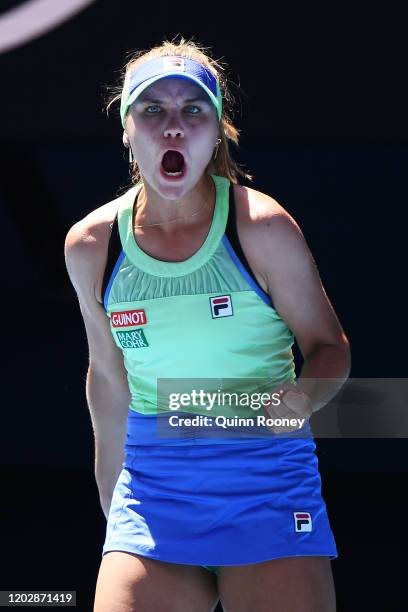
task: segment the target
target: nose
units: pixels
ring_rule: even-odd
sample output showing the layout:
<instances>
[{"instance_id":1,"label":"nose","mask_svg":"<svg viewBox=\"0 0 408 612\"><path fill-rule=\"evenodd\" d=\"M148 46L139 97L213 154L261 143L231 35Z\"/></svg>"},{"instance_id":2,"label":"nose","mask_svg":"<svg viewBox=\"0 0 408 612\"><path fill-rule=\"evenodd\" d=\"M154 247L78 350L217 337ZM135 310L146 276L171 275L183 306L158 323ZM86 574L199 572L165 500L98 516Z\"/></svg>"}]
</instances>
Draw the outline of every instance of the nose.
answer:
<instances>
[{"instance_id":1,"label":"nose","mask_svg":"<svg viewBox=\"0 0 408 612\"><path fill-rule=\"evenodd\" d=\"M184 138L184 132L181 128L177 127L169 127L164 130L164 137L167 138L171 137L172 138Z\"/></svg>"},{"instance_id":2,"label":"nose","mask_svg":"<svg viewBox=\"0 0 408 612\"><path fill-rule=\"evenodd\" d=\"M184 132L181 127L181 123L180 118L176 113L170 113L168 117L168 121L166 121L166 125L164 131L164 138L184 138Z\"/></svg>"}]
</instances>

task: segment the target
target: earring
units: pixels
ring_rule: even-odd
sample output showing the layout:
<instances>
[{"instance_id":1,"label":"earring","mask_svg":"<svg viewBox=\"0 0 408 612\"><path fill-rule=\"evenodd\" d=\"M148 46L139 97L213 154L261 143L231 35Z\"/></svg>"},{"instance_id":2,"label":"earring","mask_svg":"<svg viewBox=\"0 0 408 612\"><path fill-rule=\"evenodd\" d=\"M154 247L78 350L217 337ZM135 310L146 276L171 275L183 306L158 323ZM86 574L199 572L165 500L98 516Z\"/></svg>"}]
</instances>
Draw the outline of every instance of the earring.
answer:
<instances>
[{"instance_id":1,"label":"earring","mask_svg":"<svg viewBox=\"0 0 408 612\"><path fill-rule=\"evenodd\" d=\"M129 175L132 179L133 181L134 163L134 157L130 145L129 148Z\"/></svg>"},{"instance_id":2,"label":"earring","mask_svg":"<svg viewBox=\"0 0 408 612\"><path fill-rule=\"evenodd\" d=\"M215 147L216 145L216 149L213 159L215 160L217 156L218 152L218 148L220 143L221 143L221 139L219 139L221 138L217 139L216 143Z\"/></svg>"}]
</instances>

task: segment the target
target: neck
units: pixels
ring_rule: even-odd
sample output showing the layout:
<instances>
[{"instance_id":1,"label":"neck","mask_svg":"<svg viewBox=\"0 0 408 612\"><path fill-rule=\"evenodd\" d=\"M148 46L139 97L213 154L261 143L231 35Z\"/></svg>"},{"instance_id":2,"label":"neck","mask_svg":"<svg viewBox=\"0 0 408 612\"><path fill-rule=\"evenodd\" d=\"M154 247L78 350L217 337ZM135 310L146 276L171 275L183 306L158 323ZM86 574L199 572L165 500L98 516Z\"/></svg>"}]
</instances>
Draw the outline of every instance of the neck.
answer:
<instances>
[{"instance_id":1,"label":"neck","mask_svg":"<svg viewBox=\"0 0 408 612\"><path fill-rule=\"evenodd\" d=\"M205 174L199 181L194 188L180 198L165 198L156 191L144 180L136 202L134 213L134 226L146 226L156 227L162 231L174 232L179 227L184 229L190 225L195 225L208 219L213 210L215 202L215 184L209 175Z\"/></svg>"}]
</instances>

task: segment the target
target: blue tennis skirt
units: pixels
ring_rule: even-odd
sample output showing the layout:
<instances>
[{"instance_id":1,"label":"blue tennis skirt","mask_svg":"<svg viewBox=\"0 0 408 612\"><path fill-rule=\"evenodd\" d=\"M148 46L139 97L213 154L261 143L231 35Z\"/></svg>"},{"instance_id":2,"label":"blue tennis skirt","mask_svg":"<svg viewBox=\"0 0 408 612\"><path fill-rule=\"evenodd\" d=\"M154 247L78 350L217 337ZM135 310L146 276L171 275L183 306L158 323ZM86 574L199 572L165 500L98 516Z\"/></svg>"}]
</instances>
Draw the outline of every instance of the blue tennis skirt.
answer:
<instances>
[{"instance_id":1,"label":"blue tennis skirt","mask_svg":"<svg viewBox=\"0 0 408 612\"><path fill-rule=\"evenodd\" d=\"M325 503L321 494L321 482L313 438L308 422L298 437L260 436L220 438L196 437L166 438L158 435L157 415L144 415L129 409L125 457L112 497L102 555L110 551L123 551L167 562L202 566L217 573L218 567L257 563L281 557L304 556L329 556L332 560L338 556L335 540L329 522Z\"/></svg>"}]
</instances>

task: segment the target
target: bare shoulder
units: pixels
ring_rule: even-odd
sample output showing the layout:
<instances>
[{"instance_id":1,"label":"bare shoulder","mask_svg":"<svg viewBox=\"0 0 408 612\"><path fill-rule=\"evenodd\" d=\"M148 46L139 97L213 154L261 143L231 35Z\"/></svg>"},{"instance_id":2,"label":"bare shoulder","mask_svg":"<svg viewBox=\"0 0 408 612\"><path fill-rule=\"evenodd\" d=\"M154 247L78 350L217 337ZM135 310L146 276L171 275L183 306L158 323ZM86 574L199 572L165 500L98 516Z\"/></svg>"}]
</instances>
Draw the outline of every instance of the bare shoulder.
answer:
<instances>
[{"instance_id":1,"label":"bare shoulder","mask_svg":"<svg viewBox=\"0 0 408 612\"><path fill-rule=\"evenodd\" d=\"M306 252L303 235L299 226L290 214L276 199L269 195L251 188L239 185L234 185L234 192L236 207L237 228L242 248L254 274L262 288L267 292L269 283L268 274L274 262L282 264L282 255L295 241Z\"/></svg>"},{"instance_id":2,"label":"bare shoulder","mask_svg":"<svg viewBox=\"0 0 408 612\"><path fill-rule=\"evenodd\" d=\"M67 234L65 246L71 251L86 251L90 254L105 246L110 234L111 225L113 222L118 208L119 200L115 200L93 210L72 226Z\"/></svg>"},{"instance_id":3,"label":"bare shoulder","mask_svg":"<svg viewBox=\"0 0 408 612\"><path fill-rule=\"evenodd\" d=\"M236 203L237 219L242 225L246 224L251 225L261 224L267 221L276 220L282 217L291 217L285 209L276 199L269 195L249 187L238 185L234 185L234 194Z\"/></svg>"},{"instance_id":4,"label":"bare shoulder","mask_svg":"<svg viewBox=\"0 0 408 612\"><path fill-rule=\"evenodd\" d=\"M103 275L106 264L108 247L112 226L119 204L119 198L93 210L69 229L65 241L65 256L66 266L72 283L77 293L83 297L90 294L101 303L101 290Z\"/></svg>"},{"instance_id":5,"label":"bare shoulder","mask_svg":"<svg viewBox=\"0 0 408 612\"><path fill-rule=\"evenodd\" d=\"M235 186L235 192L237 224L240 237L250 251L255 251L268 257L274 249L279 250L283 247L286 240L294 241L298 243L304 242L303 234L297 222L287 210L274 197L254 189L243 186ZM268 253L264 250L267 246Z\"/></svg>"}]
</instances>

